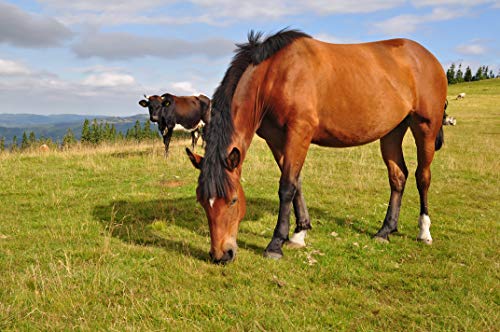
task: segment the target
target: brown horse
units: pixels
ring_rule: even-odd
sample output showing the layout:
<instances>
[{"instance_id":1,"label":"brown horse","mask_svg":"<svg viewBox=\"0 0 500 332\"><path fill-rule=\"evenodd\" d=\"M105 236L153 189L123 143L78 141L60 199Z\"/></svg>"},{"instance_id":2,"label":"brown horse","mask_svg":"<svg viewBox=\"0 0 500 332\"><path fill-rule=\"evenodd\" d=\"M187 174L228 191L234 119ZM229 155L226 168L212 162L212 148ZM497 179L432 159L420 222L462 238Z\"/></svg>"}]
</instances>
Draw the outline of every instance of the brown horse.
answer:
<instances>
[{"instance_id":1,"label":"brown horse","mask_svg":"<svg viewBox=\"0 0 500 332\"><path fill-rule=\"evenodd\" d=\"M244 193L240 181L242 164L255 132L266 141L281 171L279 186L279 210L278 221L271 241L265 250L264 256L275 258L282 257L282 245L288 241L294 247L304 247L306 231L311 228L310 219L302 192L300 174L310 143L332 147L349 147L368 143L380 139L381 152L388 171L391 192L387 212L381 229L374 236L386 242L391 233L396 232L402 196L408 174L401 146L406 130L410 128L417 146L418 164L415 175L420 198L419 240L431 244L427 197L431 178L430 165L435 152L443 143L442 121L447 91L447 80L441 65L431 53L414 41L399 39L348 45L331 44L312 39L304 33L293 30L283 30L261 42L262 34L250 32L248 43L239 45L231 64L213 98L214 115L207 131L205 158L186 151L194 166L201 169L196 196L207 214L211 238L211 256L214 262L227 262L234 259L237 247L236 240L238 228L246 209ZM296 219L296 227L293 235L289 240L290 216L292 203Z\"/></svg>"},{"instance_id":2,"label":"brown horse","mask_svg":"<svg viewBox=\"0 0 500 332\"><path fill-rule=\"evenodd\" d=\"M206 124L210 121L211 109L211 102L209 98L203 95L195 96L177 96L166 93L161 96L154 95L149 97L145 95L146 100L140 100L139 105L149 109L150 121L158 123L158 128L163 137L166 155L168 151L170 141L175 125L179 124L191 132L192 144L193 149L201 135L200 130L202 127L201 120Z\"/></svg>"}]
</instances>

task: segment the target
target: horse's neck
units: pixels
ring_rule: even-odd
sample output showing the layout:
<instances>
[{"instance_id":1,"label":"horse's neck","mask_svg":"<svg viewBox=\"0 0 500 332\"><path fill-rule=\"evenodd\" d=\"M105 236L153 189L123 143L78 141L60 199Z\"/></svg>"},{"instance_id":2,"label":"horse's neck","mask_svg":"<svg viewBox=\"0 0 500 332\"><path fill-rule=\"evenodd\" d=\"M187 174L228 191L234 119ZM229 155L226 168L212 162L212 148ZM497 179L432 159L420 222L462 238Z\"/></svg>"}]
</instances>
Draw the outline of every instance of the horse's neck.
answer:
<instances>
[{"instance_id":1,"label":"horse's neck","mask_svg":"<svg viewBox=\"0 0 500 332\"><path fill-rule=\"evenodd\" d=\"M255 134L259 127L262 119L262 110L252 105L252 107L240 107L237 112L233 116L233 123L234 127L233 140L232 145L238 148L244 157L253 139Z\"/></svg>"}]
</instances>

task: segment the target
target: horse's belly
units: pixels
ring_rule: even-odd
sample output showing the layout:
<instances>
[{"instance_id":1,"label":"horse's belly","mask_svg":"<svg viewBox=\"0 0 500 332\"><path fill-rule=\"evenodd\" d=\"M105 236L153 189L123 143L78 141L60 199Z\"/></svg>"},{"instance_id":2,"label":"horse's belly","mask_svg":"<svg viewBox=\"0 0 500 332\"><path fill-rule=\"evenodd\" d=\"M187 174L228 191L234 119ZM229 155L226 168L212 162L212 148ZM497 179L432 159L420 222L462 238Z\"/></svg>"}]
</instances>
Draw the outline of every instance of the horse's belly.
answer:
<instances>
[{"instance_id":1,"label":"horse's belly","mask_svg":"<svg viewBox=\"0 0 500 332\"><path fill-rule=\"evenodd\" d=\"M379 139L384 136L396 127L403 121L407 114L395 114L391 116L371 118L365 117L358 118L351 113L346 113L346 117L333 117L333 120L320 122L313 138L312 142L321 146L338 147L346 147L362 145L372 142Z\"/></svg>"}]
</instances>

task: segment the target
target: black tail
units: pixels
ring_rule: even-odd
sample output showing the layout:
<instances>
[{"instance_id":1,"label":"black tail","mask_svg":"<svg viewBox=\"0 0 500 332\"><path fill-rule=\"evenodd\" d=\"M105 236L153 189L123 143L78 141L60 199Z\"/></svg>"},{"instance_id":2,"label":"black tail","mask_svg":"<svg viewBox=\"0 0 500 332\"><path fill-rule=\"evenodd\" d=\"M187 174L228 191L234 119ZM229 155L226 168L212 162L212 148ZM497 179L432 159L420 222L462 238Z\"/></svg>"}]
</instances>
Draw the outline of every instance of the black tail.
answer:
<instances>
[{"instance_id":1,"label":"black tail","mask_svg":"<svg viewBox=\"0 0 500 332\"><path fill-rule=\"evenodd\" d=\"M440 150L444 143L444 137L443 124L441 124L441 126L435 141L435 151L436 151ZM445 103L444 108L444 112L442 122L446 119L447 115L446 111L448 104L448 100L446 100Z\"/></svg>"}]
</instances>

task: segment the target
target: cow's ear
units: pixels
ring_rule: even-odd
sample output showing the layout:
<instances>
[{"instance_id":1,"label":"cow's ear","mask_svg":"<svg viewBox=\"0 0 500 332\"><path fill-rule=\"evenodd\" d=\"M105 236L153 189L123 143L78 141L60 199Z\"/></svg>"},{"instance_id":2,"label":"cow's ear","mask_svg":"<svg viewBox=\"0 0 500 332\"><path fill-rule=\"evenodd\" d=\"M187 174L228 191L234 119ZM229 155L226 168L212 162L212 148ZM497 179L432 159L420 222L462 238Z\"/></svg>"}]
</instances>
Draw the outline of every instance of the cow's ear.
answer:
<instances>
[{"instance_id":1,"label":"cow's ear","mask_svg":"<svg viewBox=\"0 0 500 332\"><path fill-rule=\"evenodd\" d=\"M211 102L210 98L209 98L201 93L198 97L198 98L200 102L201 109L203 112L210 109Z\"/></svg>"},{"instance_id":2,"label":"cow's ear","mask_svg":"<svg viewBox=\"0 0 500 332\"><path fill-rule=\"evenodd\" d=\"M203 157L192 152L191 151L189 148L186 148L186 152L193 165L196 169L200 169L203 161Z\"/></svg>"},{"instance_id":3,"label":"cow's ear","mask_svg":"<svg viewBox=\"0 0 500 332\"><path fill-rule=\"evenodd\" d=\"M147 107L149 106L149 102L145 100L140 100L139 103L139 105L143 107Z\"/></svg>"}]
</instances>

